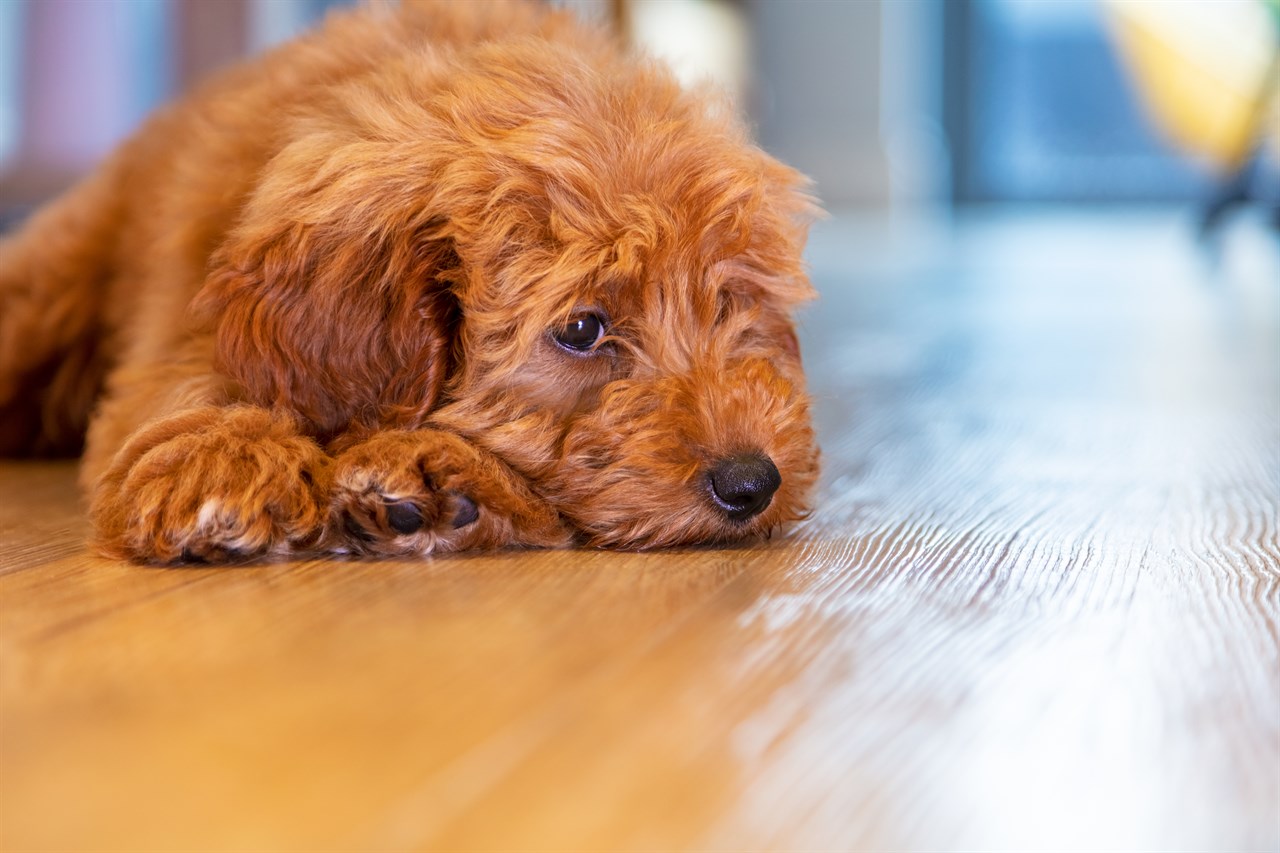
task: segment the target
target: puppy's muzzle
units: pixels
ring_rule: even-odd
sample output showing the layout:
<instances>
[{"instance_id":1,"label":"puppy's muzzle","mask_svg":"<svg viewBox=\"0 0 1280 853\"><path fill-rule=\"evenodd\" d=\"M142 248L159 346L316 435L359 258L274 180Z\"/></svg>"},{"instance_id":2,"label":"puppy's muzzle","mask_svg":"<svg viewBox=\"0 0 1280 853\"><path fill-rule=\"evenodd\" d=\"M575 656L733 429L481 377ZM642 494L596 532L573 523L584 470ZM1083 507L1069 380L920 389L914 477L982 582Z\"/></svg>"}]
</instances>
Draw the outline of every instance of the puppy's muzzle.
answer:
<instances>
[{"instance_id":1,"label":"puppy's muzzle","mask_svg":"<svg viewBox=\"0 0 1280 853\"><path fill-rule=\"evenodd\" d=\"M709 489L713 501L731 521L747 521L767 508L782 482L781 475L771 459L760 453L745 453L724 459L715 464L708 473Z\"/></svg>"}]
</instances>

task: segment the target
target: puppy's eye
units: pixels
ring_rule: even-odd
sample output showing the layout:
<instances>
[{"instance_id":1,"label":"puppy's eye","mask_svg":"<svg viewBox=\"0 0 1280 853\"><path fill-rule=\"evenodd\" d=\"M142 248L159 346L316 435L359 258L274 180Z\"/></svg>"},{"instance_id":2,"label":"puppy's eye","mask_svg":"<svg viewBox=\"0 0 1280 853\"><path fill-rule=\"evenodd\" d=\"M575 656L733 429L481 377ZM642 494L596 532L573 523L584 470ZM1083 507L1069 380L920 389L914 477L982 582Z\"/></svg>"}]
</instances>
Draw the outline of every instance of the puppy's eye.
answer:
<instances>
[{"instance_id":1,"label":"puppy's eye","mask_svg":"<svg viewBox=\"0 0 1280 853\"><path fill-rule=\"evenodd\" d=\"M589 313L574 317L563 327L553 331L553 336L557 343L566 349L576 352L586 352L592 350L604 335L605 329L605 321L599 314Z\"/></svg>"}]
</instances>

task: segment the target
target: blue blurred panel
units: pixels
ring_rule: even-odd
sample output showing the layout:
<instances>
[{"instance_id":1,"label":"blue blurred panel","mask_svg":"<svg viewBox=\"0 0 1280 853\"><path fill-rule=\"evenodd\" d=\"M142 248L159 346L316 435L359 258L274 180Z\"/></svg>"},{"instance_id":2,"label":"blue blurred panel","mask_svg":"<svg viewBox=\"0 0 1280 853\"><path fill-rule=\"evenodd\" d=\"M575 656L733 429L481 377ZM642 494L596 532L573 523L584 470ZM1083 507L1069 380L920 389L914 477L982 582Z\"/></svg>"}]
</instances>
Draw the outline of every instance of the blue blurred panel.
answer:
<instances>
[{"instance_id":1,"label":"blue blurred panel","mask_svg":"<svg viewBox=\"0 0 1280 853\"><path fill-rule=\"evenodd\" d=\"M173 13L171 0L129 0L119 6L117 32L120 53L128 59L127 73L130 92L127 120L130 125L136 125L158 105L174 95L176 76L169 42L173 31Z\"/></svg>"},{"instance_id":2,"label":"blue blurred panel","mask_svg":"<svg viewBox=\"0 0 1280 853\"><path fill-rule=\"evenodd\" d=\"M3 0L0 4L0 168L16 154L20 135L22 65L24 54L21 34L24 26L24 0Z\"/></svg>"},{"instance_id":3,"label":"blue blurred panel","mask_svg":"<svg viewBox=\"0 0 1280 853\"><path fill-rule=\"evenodd\" d=\"M353 5L354 0L307 0L308 4L312 7L313 13L317 18L331 9Z\"/></svg>"},{"instance_id":4,"label":"blue blurred panel","mask_svg":"<svg viewBox=\"0 0 1280 853\"><path fill-rule=\"evenodd\" d=\"M353 5L356 0L254 0L251 9L252 25L251 42L254 50L261 50L287 40L315 25L331 9Z\"/></svg>"},{"instance_id":5,"label":"blue blurred panel","mask_svg":"<svg viewBox=\"0 0 1280 853\"><path fill-rule=\"evenodd\" d=\"M964 100L970 110L967 181L962 194L973 200L1078 201L1191 199L1202 195L1209 185L1208 176L1170 149L1153 131L1107 36L1101 8L1090 0L977 0L972 5L970 90Z\"/></svg>"}]
</instances>

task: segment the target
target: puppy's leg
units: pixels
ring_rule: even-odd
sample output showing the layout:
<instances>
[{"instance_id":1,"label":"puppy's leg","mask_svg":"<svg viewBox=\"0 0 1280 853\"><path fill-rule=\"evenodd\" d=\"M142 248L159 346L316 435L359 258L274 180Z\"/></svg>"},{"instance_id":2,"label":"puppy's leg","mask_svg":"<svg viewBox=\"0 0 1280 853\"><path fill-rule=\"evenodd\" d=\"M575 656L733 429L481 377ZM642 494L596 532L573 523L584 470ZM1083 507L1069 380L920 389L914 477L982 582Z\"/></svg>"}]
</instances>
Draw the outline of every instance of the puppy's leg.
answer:
<instances>
[{"instance_id":1,"label":"puppy's leg","mask_svg":"<svg viewBox=\"0 0 1280 853\"><path fill-rule=\"evenodd\" d=\"M249 406L210 407L193 408L146 424L130 437L98 482L90 507L99 548L109 555L148 562L191 560L215 561L255 555L288 553L313 547L323 533L330 472L329 460L314 441L300 433L289 415Z\"/></svg>"},{"instance_id":2,"label":"puppy's leg","mask_svg":"<svg viewBox=\"0 0 1280 853\"><path fill-rule=\"evenodd\" d=\"M119 185L110 166L105 168L38 212L14 234L0 238L0 451L3 455L77 451L102 381L115 356L110 340L112 331L102 308L109 302L118 306L125 295L112 292L110 271L122 214Z\"/></svg>"},{"instance_id":3,"label":"puppy's leg","mask_svg":"<svg viewBox=\"0 0 1280 853\"><path fill-rule=\"evenodd\" d=\"M510 545L545 547L567 546L570 537L559 516L501 461L454 434L433 430L380 432L336 456L332 479L331 522L336 548L371 554L426 554L477 548L497 548Z\"/></svg>"}]
</instances>

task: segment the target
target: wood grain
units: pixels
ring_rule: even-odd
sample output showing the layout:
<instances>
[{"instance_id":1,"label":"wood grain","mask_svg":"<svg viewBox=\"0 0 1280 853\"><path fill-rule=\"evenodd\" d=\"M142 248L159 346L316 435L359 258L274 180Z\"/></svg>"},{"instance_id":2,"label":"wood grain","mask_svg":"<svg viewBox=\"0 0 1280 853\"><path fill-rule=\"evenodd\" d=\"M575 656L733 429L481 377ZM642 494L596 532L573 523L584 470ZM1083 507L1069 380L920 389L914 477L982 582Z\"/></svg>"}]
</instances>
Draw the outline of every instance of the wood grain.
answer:
<instances>
[{"instance_id":1,"label":"wood grain","mask_svg":"<svg viewBox=\"0 0 1280 853\"><path fill-rule=\"evenodd\" d=\"M805 348L818 406L826 469L817 514L785 538L749 547L650 553L511 553L409 562L298 562L229 569L146 570L88 555L71 465L7 462L0 469L0 844L5 850L794 849L1276 849L1280 842L1280 266L1264 234L1239 230L1215 267L1204 266L1173 219L1045 215L970 218L948 229L891 228L837 216L816 233L811 258L824 301L807 317Z\"/></svg>"}]
</instances>

